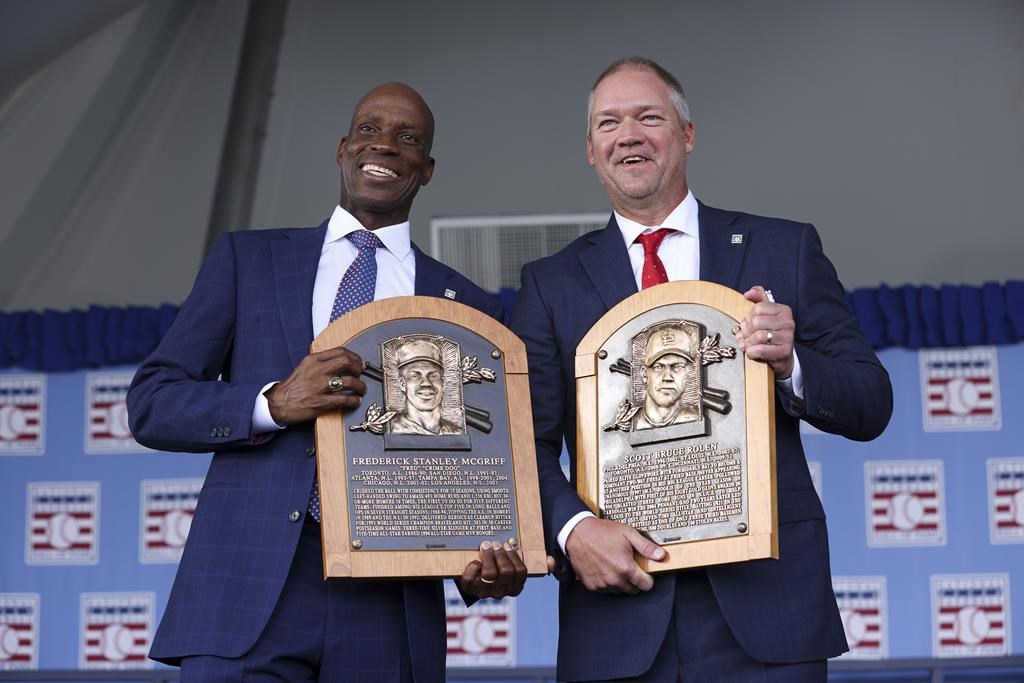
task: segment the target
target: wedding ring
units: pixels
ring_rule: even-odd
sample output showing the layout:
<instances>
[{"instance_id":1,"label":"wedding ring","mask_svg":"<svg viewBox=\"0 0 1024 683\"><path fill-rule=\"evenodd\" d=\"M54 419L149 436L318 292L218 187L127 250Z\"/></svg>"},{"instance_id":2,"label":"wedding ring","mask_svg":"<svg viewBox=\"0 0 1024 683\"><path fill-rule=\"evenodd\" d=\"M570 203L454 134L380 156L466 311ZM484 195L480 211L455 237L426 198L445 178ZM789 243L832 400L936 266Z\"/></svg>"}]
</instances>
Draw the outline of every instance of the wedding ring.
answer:
<instances>
[{"instance_id":1,"label":"wedding ring","mask_svg":"<svg viewBox=\"0 0 1024 683\"><path fill-rule=\"evenodd\" d=\"M344 384L342 378L335 376L331 376L328 380L327 384L329 392L335 393L339 392L344 388Z\"/></svg>"},{"instance_id":2,"label":"wedding ring","mask_svg":"<svg viewBox=\"0 0 1024 683\"><path fill-rule=\"evenodd\" d=\"M481 582L485 584L493 584L497 581L494 579L488 580L481 575L480 578L479 576Z\"/></svg>"},{"instance_id":3,"label":"wedding ring","mask_svg":"<svg viewBox=\"0 0 1024 683\"><path fill-rule=\"evenodd\" d=\"M773 331L768 329L767 334L767 340L766 342L769 346L773 344Z\"/></svg>"}]
</instances>

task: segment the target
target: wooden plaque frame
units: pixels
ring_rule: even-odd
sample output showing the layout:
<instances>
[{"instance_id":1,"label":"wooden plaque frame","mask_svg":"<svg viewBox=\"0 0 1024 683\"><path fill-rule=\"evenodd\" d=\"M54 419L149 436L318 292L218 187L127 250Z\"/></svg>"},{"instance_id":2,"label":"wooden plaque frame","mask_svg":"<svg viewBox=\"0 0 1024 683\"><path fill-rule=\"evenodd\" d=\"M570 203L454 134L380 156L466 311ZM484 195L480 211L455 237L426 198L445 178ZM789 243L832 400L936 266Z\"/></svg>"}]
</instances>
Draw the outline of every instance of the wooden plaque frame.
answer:
<instances>
[{"instance_id":1,"label":"wooden plaque frame","mask_svg":"<svg viewBox=\"0 0 1024 683\"><path fill-rule=\"evenodd\" d=\"M330 324L312 343L311 352L318 352L346 345L369 329L385 323L405 319L423 319L427 333L431 321L442 321L460 326L491 343L500 353L500 359L486 358L491 365L502 363L505 377L507 415L493 415L493 419L507 419L514 481L510 483L514 490L519 534L519 551L531 576L547 574L540 505L525 344L507 328L486 314L466 305L435 297L408 296L384 299L355 309ZM350 535L346 443L346 425L359 423L358 411L338 412L321 415L315 425L318 480L321 498L321 529L323 544L325 577L459 577L469 562L479 558L478 550L354 550Z\"/></svg>"},{"instance_id":2,"label":"wooden plaque frame","mask_svg":"<svg viewBox=\"0 0 1024 683\"><path fill-rule=\"evenodd\" d=\"M769 364L750 360L738 353L742 358L745 387L747 494L748 529L744 534L662 544L668 555L661 563L637 556L638 564L647 572L659 572L763 558L778 558L777 501L775 464L774 377ZM598 415L599 382L598 371L601 349L617 331L640 315L654 309L679 304L697 304L710 307L738 322L743 320L753 305L738 292L718 284L701 281L676 281L646 289L620 302L596 323L578 345L575 360L575 373L577 384L577 488L582 500L600 517L599 503L600 467L599 450L601 421Z\"/></svg>"}]
</instances>

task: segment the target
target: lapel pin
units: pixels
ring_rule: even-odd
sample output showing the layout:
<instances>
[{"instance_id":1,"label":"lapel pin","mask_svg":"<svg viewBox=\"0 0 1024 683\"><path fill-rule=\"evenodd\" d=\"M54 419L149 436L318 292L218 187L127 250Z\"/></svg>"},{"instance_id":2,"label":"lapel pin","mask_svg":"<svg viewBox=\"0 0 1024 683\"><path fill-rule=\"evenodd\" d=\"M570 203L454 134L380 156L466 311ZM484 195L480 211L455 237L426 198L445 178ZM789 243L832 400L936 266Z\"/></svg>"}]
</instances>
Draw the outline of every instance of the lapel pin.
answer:
<instances>
[{"instance_id":1,"label":"lapel pin","mask_svg":"<svg viewBox=\"0 0 1024 683\"><path fill-rule=\"evenodd\" d=\"M454 290L450 289L446 289L444 293L445 298L447 298L451 300L454 300L456 296L456 292Z\"/></svg>"},{"instance_id":2,"label":"lapel pin","mask_svg":"<svg viewBox=\"0 0 1024 683\"><path fill-rule=\"evenodd\" d=\"M731 234L731 244L737 245L743 243L743 234Z\"/></svg>"}]
</instances>

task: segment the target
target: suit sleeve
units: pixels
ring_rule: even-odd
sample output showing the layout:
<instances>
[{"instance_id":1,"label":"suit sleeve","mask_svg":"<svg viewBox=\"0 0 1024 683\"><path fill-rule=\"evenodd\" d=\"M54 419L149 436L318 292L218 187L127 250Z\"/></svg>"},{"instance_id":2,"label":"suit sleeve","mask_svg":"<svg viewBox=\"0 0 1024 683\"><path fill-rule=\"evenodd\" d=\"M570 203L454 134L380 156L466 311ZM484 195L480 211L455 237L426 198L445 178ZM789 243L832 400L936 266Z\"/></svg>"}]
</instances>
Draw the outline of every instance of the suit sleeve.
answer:
<instances>
[{"instance_id":1,"label":"suit sleeve","mask_svg":"<svg viewBox=\"0 0 1024 683\"><path fill-rule=\"evenodd\" d=\"M798 305L795 313L797 330L795 348L804 374L804 401L797 414L821 430L856 440L871 440L882 433L891 417L893 400L889 376L861 331L855 318L846 304L844 291L833 266L823 252L819 236L813 226L807 225L801 237L798 265Z\"/></svg>"},{"instance_id":2,"label":"suit sleeve","mask_svg":"<svg viewBox=\"0 0 1024 683\"><path fill-rule=\"evenodd\" d=\"M182 306L174 322L156 349L139 368L127 395L130 428L134 437L143 445L160 450L194 452L207 452L250 443L253 404L263 384L235 384L230 381L231 354L236 330L237 274L234 245L229 232L217 241L200 270L191 293Z\"/></svg>"},{"instance_id":3,"label":"suit sleeve","mask_svg":"<svg viewBox=\"0 0 1024 683\"><path fill-rule=\"evenodd\" d=\"M576 390L565 383L563 351L558 344L555 331L553 313L541 295L542 288L538 285L534 268L529 264L522 269L522 285L512 311L510 326L524 342L527 348L534 429L541 501L548 552L556 558L562 557L556 538L560 530L571 517L588 509L565 476L559 463L566 426L567 389Z\"/></svg>"}]
</instances>

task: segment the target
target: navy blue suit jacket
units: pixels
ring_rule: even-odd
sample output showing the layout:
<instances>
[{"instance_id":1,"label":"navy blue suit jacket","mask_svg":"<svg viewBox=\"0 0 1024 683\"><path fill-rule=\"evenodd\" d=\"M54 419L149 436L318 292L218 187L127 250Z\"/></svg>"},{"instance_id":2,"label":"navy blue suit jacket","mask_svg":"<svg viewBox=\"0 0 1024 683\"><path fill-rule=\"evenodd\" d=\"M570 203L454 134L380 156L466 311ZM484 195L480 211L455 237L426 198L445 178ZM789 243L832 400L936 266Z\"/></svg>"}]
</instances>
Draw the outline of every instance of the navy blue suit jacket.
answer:
<instances>
[{"instance_id":1,"label":"navy blue suit jacket","mask_svg":"<svg viewBox=\"0 0 1024 683\"><path fill-rule=\"evenodd\" d=\"M136 375L127 399L132 433L140 443L162 451L215 452L197 506L173 588L150 653L152 658L175 664L184 656L206 654L233 657L246 653L262 631L279 597L295 553L315 471L313 423L293 426L255 444L250 436L253 405L264 384L285 378L308 353L313 337L311 312L312 292L328 221L318 227L234 232L221 236L205 260L192 291L167 334ZM404 585L406 617L416 680L443 680L446 649L442 585L440 581L407 581ZM415 294L441 296L451 289L456 299L500 319L501 307L494 298L453 270L422 253L416 246Z\"/></svg>"},{"instance_id":2,"label":"navy blue suit jacket","mask_svg":"<svg viewBox=\"0 0 1024 683\"><path fill-rule=\"evenodd\" d=\"M804 402L776 401L777 471L780 559L716 566L706 571L722 611L742 648L755 660L779 663L818 660L837 655L847 648L831 584L825 516L811 479L799 437L798 421L801 417L822 430L864 441L880 434L891 416L892 400L890 381L845 304L844 291L812 225L714 209L700 204L700 279L716 282L742 292L757 283L771 289L777 301L791 306L796 323L796 347L804 378ZM588 680L638 676L648 669L664 638L672 609L675 583L670 575L658 575L653 590L636 596L592 593L574 578L555 538L568 519L586 508L575 492L575 350L581 338L606 311L638 290L620 231L613 217L605 229L584 235L556 254L525 266L510 326L527 345L545 531L549 552L560 560L560 634L558 654L558 680ZM567 482L558 463L563 437L567 443L573 482Z\"/></svg>"}]
</instances>

